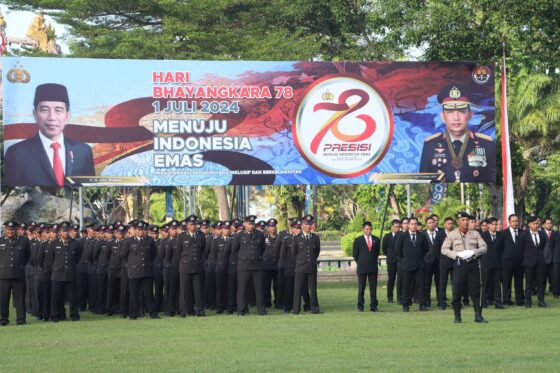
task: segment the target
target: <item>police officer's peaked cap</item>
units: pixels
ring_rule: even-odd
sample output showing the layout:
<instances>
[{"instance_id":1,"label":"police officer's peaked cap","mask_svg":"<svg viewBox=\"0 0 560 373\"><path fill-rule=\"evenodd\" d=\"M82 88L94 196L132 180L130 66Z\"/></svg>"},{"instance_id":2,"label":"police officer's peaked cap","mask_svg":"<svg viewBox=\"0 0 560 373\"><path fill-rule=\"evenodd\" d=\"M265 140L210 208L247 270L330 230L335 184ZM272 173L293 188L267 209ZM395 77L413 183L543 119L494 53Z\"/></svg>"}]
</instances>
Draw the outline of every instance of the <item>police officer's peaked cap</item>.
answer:
<instances>
[{"instance_id":1,"label":"police officer's peaked cap","mask_svg":"<svg viewBox=\"0 0 560 373\"><path fill-rule=\"evenodd\" d=\"M255 223L257 218L255 215L250 215L243 218L244 222Z\"/></svg>"},{"instance_id":2,"label":"police officer's peaked cap","mask_svg":"<svg viewBox=\"0 0 560 373\"><path fill-rule=\"evenodd\" d=\"M12 220L10 220L5 222L4 222L3 226L7 228L18 228L19 226L19 225L16 221Z\"/></svg>"},{"instance_id":3,"label":"police officer's peaked cap","mask_svg":"<svg viewBox=\"0 0 560 373\"><path fill-rule=\"evenodd\" d=\"M453 83L447 85L441 89L438 95L438 101L444 109L463 109L468 108L470 103L472 99L472 95L471 91L469 87L463 84L457 83Z\"/></svg>"},{"instance_id":4,"label":"police officer's peaked cap","mask_svg":"<svg viewBox=\"0 0 560 373\"><path fill-rule=\"evenodd\" d=\"M180 222L176 220L172 220L166 225L170 228L175 228L179 226L180 224Z\"/></svg>"},{"instance_id":5,"label":"police officer's peaked cap","mask_svg":"<svg viewBox=\"0 0 560 373\"><path fill-rule=\"evenodd\" d=\"M466 218L470 219L470 214L469 214L466 212L459 212L458 214L458 218Z\"/></svg>"},{"instance_id":6,"label":"police officer's peaked cap","mask_svg":"<svg viewBox=\"0 0 560 373\"><path fill-rule=\"evenodd\" d=\"M270 227L276 227L278 223L278 221L274 218L272 218L268 220L266 224Z\"/></svg>"},{"instance_id":7,"label":"police officer's peaked cap","mask_svg":"<svg viewBox=\"0 0 560 373\"><path fill-rule=\"evenodd\" d=\"M266 226L266 222L264 220L260 220L256 225L262 228L264 228Z\"/></svg>"},{"instance_id":8,"label":"police officer's peaked cap","mask_svg":"<svg viewBox=\"0 0 560 373\"><path fill-rule=\"evenodd\" d=\"M301 218L302 223L305 224L311 225L313 223L314 219L313 215L308 214Z\"/></svg>"},{"instance_id":9,"label":"police officer's peaked cap","mask_svg":"<svg viewBox=\"0 0 560 373\"><path fill-rule=\"evenodd\" d=\"M67 221L63 221L58 224L58 230L70 230L71 228L71 223Z\"/></svg>"},{"instance_id":10,"label":"police officer's peaked cap","mask_svg":"<svg viewBox=\"0 0 560 373\"><path fill-rule=\"evenodd\" d=\"M301 220L300 220L296 218L297 219L292 219L292 221L290 225L292 227L297 227L301 226Z\"/></svg>"},{"instance_id":11,"label":"police officer's peaked cap","mask_svg":"<svg viewBox=\"0 0 560 373\"><path fill-rule=\"evenodd\" d=\"M157 232L159 231L159 227L155 225L150 225L149 228L149 230L153 232Z\"/></svg>"},{"instance_id":12,"label":"police officer's peaked cap","mask_svg":"<svg viewBox=\"0 0 560 373\"><path fill-rule=\"evenodd\" d=\"M51 83L43 84L36 87L34 102L35 108L39 102L44 101L49 101L64 102L69 109L69 99L67 90L65 86L59 84Z\"/></svg>"},{"instance_id":13,"label":"police officer's peaked cap","mask_svg":"<svg viewBox=\"0 0 560 373\"><path fill-rule=\"evenodd\" d=\"M185 220L186 224L187 223L197 224L198 219L196 215L192 215L188 216Z\"/></svg>"}]
</instances>

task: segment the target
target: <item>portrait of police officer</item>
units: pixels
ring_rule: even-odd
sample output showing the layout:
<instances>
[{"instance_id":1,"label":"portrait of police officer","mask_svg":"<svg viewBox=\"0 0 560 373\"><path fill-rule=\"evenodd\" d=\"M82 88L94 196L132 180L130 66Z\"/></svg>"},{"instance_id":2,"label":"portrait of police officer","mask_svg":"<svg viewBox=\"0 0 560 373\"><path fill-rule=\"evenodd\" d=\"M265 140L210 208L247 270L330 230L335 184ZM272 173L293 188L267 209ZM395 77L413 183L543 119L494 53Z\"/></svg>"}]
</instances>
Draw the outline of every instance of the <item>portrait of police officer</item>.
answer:
<instances>
[{"instance_id":1,"label":"portrait of police officer","mask_svg":"<svg viewBox=\"0 0 560 373\"><path fill-rule=\"evenodd\" d=\"M11 186L32 186L61 187L69 184L65 177L72 176L94 176L95 174L92 150L90 146L77 140L69 138L64 132L70 120L70 102L67 88L63 85L51 83L37 85L33 105L33 114L37 128L37 134L8 148L5 157L5 184Z\"/></svg>"},{"instance_id":2,"label":"portrait of police officer","mask_svg":"<svg viewBox=\"0 0 560 373\"><path fill-rule=\"evenodd\" d=\"M472 92L469 87L456 83L445 86L440 92L437 97L442 109L440 117L445 126L445 130L425 138L422 152L420 166L420 173L443 173L446 182L471 182L496 181L496 153L494 140L490 136L472 131L469 127L469 123L474 115L471 109L472 99Z\"/></svg>"}]
</instances>

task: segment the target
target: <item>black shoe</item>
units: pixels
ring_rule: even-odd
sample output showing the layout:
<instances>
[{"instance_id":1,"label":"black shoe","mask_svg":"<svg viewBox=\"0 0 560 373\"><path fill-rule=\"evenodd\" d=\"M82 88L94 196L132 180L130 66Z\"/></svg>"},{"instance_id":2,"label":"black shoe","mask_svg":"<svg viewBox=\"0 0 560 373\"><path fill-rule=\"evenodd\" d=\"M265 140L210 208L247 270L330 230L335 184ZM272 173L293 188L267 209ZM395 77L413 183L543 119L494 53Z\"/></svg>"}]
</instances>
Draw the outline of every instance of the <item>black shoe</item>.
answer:
<instances>
[{"instance_id":1,"label":"black shoe","mask_svg":"<svg viewBox=\"0 0 560 373\"><path fill-rule=\"evenodd\" d=\"M512 306L516 304L512 301L508 301L503 303L508 306Z\"/></svg>"},{"instance_id":2,"label":"black shoe","mask_svg":"<svg viewBox=\"0 0 560 373\"><path fill-rule=\"evenodd\" d=\"M438 305L438 309L443 311L446 310L446 306L444 305L440 305L442 304Z\"/></svg>"},{"instance_id":3,"label":"black shoe","mask_svg":"<svg viewBox=\"0 0 560 373\"><path fill-rule=\"evenodd\" d=\"M459 324L457 323L462 323L461 312L461 310L459 309L454 309L454 323Z\"/></svg>"},{"instance_id":4,"label":"black shoe","mask_svg":"<svg viewBox=\"0 0 560 373\"><path fill-rule=\"evenodd\" d=\"M488 321L483 318L481 314L475 314L475 320L473 320L477 323L488 323Z\"/></svg>"},{"instance_id":5,"label":"black shoe","mask_svg":"<svg viewBox=\"0 0 560 373\"><path fill-rule=\"evenodd\" d=\"M247 313L245 312L238 312L237 315L240 316L247 316Z\"/></svg>"},{"instance_id":6,"label":"black shoe","mask_svg":"<svg viewBox=\"0 0 560 373\"><path fill-rule=\"evenodd\" d=\"M295 315L299 315L300 313L300 311L295 311L295 310L291 312Z\"/></svg>"},{"instance_id":7,"label":"black shoe","mask_svg":"<svg viewBox=\"0 0 560 373\"><path fill-rule=\"evenodd\" d=\"M370 311L373 312L380 312L377 306L374 306L370 308Z\"/></svg>"},{"instance_id":8,"label":"black shoe","mask_svg":"<svg viewBox=\"0 0 560 373\"><path fill-rule=\"evenodd\" d=\"M314 310L313 311L312 309L311 314L321 314L321 311L318 309Z\"/></svg>"},{"instance_id":9,"label":"black shoe","mask_svg":"<svg viewBox=\"0 0 560 373\"><path fill-rule=\"evenodd\" d=\"M503 304L496 303L495 306L496 309L505 309L505 306L501 305Z\"/></svg>"},{"instance_id":10,"label":"black shoe","mask_svg":"<svg viewBox=\"0 0 560 373\"><path fill-rule=\"evenodd\" d=\"M409 306L403 306L403 312L409 312Z\"/></svg>"},{"instance_id":11,"label":"black shoe","mask_svg":"<svg viewBox=\"0 0 560 373\"><path fill-rule=\"evenodd\" d=\"M225 311L222 309L217 309L216 312L216 314L221 314Z\"/></svg>"},{"instance_id":12,"label":"black shoe","mask_svg":"<svg viewBox=\"0 0 560 373\"><path fill-rule=\"evenodd\" d=\"M357 311L358 309L358 312L364 312L364 307L358 307Z\"/></svg>"},{"instance_id":13,"label":"black shoe","mask_svg":"<svg viewBox=\"0 0 560 373\"><path fill-rule=\"evenodd\" d=\"M388 298L388 303L394 303L393 298Z\"/></svg>"},{"instance_id":14,"label":"black shoe","mask_svg":"<svg viewBox=\"0 0 560 373\"><path fill-rule=\"evenodd\" d=\"M429 310L429 308L425 306L421 306L419 310L421 311L419 312L428 312Z\"/></svg>"},{"instance_id":15,"label":"black shoe","mask_svg":"<svg viewBox=\"0 0 560 373\"><path fill-rule=\"evenodd\" d=\"M9 324L9 321L7 320L3 320L1 321L0 322L0 326L5 326Z\"/></svg>"},{"instance_id":16,"label":"black shoe","mask_svg":"<svg viewBox=\"0 0 560 373\"><path fill-rule=\"evenodd\" d=\"M303 308L304 312L308 312L311 311L311 306L304 306Z\"/></svg>"},{"instance_id":17,"label":"black shoe","mask_svg":"<svg viewBox=\"0 0 560 373\"><path fill-rule=\"evenodd\" d=\"M538 303L538 307L542 308L546 308L547 306L547 304L543 301Z\"/></svg>"},{"instance_id":18,"label":"black shoe","mask_svg":"<svg viewBox=\"0 0 560 373\"><path fill-rule=\"evenodd\" d=\"M73 316L75 317L71 317L70 320L73 321L79 321L80 319L80 317L78 316Z\"/></svg>"},{"instance_id":19,"label":"black shoe","mask_svg":"<svg viewBox=\"0 0 560 373\"><path fill-rule=\"evenodd\" d=\"M258 315L262 316L266 316L268 314L266 310L261 310L263 311L259 311L258 314Z\"/></svg>"},{"instance_id":20,"label":"black shoe","mask_svg":"<svg viewBox=\"0 0 560 373\"><path fill-rule=\"evenodd\" d=\"M160 319L159 315L156 313L150 315L151 319Z\"/></svg>"},{"instance_id":21,"label":"black shoe","mask_svg":"<svg viewBox=\"0 0 560 373\"><path fill-rule=\"evenodd\" d=\"M232 310L228 310L227 309L226 314L231 315L234 313Z\"/></svg>"},{"instance_id":22,"label":"black shoe","mask_svg":"<svg viewBox=\"0 0 560 373\"><path fill-rule=\"evenodd\" d=\"M22 321L17 321L17 325L26 325L26 321L24 320Z\"/></svg>"}]
</instances>

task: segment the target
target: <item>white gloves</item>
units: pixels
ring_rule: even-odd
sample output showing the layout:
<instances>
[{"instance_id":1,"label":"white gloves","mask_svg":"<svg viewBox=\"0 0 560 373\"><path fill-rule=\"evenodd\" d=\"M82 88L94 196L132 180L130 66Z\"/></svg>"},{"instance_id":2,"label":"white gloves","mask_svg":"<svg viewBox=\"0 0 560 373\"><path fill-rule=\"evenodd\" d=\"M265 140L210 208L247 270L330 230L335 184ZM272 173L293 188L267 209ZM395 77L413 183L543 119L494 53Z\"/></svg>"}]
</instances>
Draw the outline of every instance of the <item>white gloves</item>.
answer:
<instances>
[{"instance_id":1,"label":"white gloves","mask_svg":"<svg viewBox=\"0 0 560 373\"><path fill-rule=\"evenodd\" d=\"M470 258L475 255L473 250L465 250L458 253L457 252L457 256L461 258L462 259L466 260L466 259Z\"/></svg>"}]
</instances>

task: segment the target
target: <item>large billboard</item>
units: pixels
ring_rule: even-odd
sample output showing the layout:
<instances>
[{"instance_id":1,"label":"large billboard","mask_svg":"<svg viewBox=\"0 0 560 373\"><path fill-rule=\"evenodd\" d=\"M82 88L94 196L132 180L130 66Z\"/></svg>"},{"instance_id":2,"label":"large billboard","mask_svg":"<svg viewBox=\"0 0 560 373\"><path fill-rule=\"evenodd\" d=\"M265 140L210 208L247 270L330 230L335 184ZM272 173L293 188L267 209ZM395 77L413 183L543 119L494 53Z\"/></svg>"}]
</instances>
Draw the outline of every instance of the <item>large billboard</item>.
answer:
<instances>
[{"instance_id":1,"label":"large billboard","mask_svg":"<svg viewBox=\"0 0 560 373\"><path fill-rule=\"evenodd\" d=\"M429 182L435 181L488 182L496 179L494 73L493 66L481 66L471 62L295 62L116 60L60 58L21 58L3 57L4 137L4 185L18 186L107 185L152 185L156 186L251 184L351 184Z\"/></svg>"}]
</instances>

